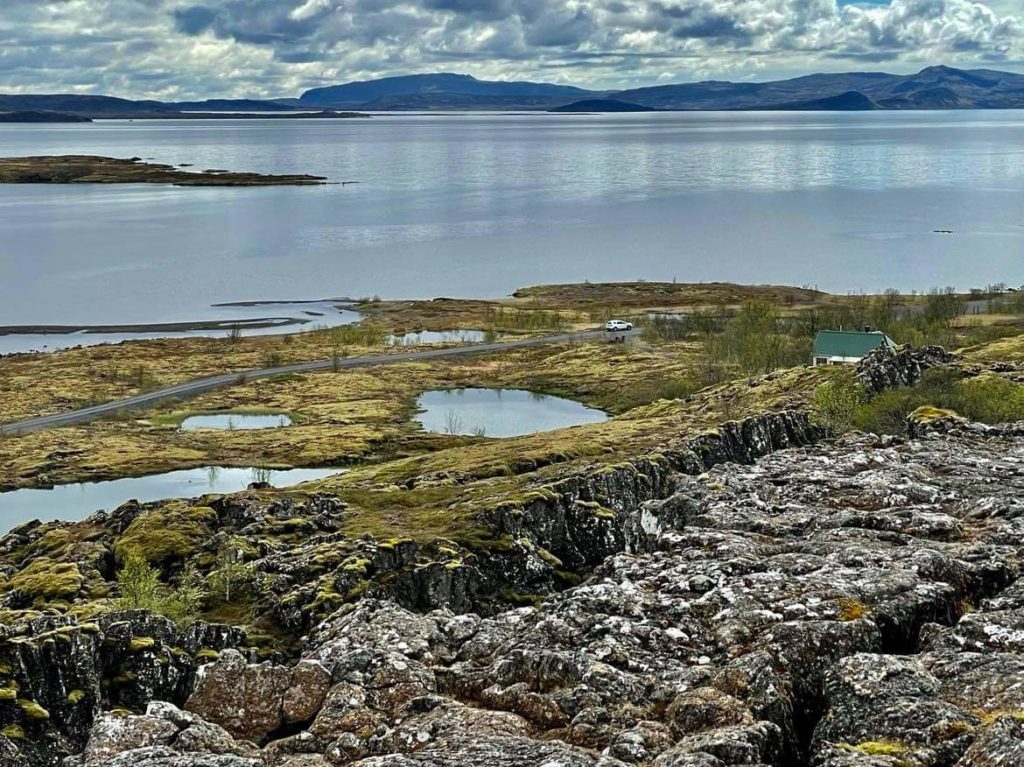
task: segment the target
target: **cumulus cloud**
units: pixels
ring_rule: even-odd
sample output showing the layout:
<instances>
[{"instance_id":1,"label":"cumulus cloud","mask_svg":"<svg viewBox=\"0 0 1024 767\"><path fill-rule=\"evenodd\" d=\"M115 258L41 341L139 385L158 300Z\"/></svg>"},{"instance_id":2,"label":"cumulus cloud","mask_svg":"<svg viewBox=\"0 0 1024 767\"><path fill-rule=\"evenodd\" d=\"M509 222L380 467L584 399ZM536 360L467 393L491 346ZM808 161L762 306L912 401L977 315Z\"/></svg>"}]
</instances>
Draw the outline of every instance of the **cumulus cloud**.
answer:
<instances>
[{"instance_id":1,"label":"cumulus cloud","mask_svg":"<svg viewBox=\"0 0 1024 767\"><path fill-rule=\"evenodd\" d=\"M884 62L891 70L906 71L934 63L1024 70L1024 12L1014 12L1019 0L583 0L51 0L1 0L0 11L0 90L113 92L137 97L268 96L293 95L308 87L384 75L446 70L504 79L540 79L611 88L713 77L757 79L821 70L834 70Z\"/></svg>"}]
</instances>

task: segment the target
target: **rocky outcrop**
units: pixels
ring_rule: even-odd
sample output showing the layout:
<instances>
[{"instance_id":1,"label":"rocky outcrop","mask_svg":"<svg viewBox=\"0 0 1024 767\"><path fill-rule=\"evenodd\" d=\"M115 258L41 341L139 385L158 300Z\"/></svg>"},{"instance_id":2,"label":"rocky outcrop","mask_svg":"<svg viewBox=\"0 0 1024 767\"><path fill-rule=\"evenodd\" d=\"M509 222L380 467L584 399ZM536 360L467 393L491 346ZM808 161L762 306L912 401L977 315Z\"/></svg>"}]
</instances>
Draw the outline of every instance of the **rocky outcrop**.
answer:
<instances>
[{"instance_id":1,"label":"rocky outcrop","mask_svg":"<svg viewBox=\"0 0 1024 767\"><path fill-rule=\"evenodd\" d=\"M895 349L883 345L872 352L856 365L856 377L868 392L872 394L888 389L914 385L928 369L948 364L956 358L940 346L927 346L916 348L908 346L901 346Z\"/></svg>"},{"instance_id":2,"label":"rocky outcrop","mask_svg":"<svg viewBox=\"0 0 1024 767\"><path fill-rule=\"evenodd\" d=\"M184 703L200 665L225 646L245 647L245 634L238 629L197 622L183 630L167 619L143 611L108 613L96 623L80 623L70 616L46 616L30 622L0 639L0 718L5 734L16 733L16 742L33 764L56 764L61 756L82 750L95 718L101 711L119 708L143 711L151 700Z\"/></svg>"},{"instance_id":3,"label":"rocky outcrop","mask_svg":"<svg viewBox=\"0 0 1024 767\"><path fill-rule=\"evenodd\" d=\"M262 741L285 725L309 721L320 709L330 686L331 677L321 665L314 661L303 661L291 669L267 662L251 666L238 651L227 649L215 661L202 667L198 672L196 685L185 706L189 710L223 727L235 737L255 741Z\"/></svg>"},{"instance_id":4,"label":"rocky outcrop","mask_svg":"<svg viewBox=\"0 0 1024 767\"><path fill-rule=\"evenodd\" d=\"M478 563L484 577L504 588L522 589L528 593L550 591L557 582L549 559L552 555L566 571L580 571L594 566L609 556L636 545L646 534L642 523L644 504L665 499L676 493L681 477L698 475L715 466L731 462L748 463L777 450L809 444L822 436L804 412L784 411L724 424L718 429L686 442L682 447L586 475L571 477L540 489L524 501L485 511L482 519L499 536L507 536L518 543L508 552L497 551L485 562Z\"/></svg>"},{"instance_id":5,"label":"rocky outcrop","mask_svg":"<svg viewBox=\"0 0 1024 767\"><path fill-rule=\"evenodd\" d=\"M257 665L227 651L202 673L187 727L151 710L123 721L126 731L110 738L108 718L100 718L89 741L115 764L193 765L196 753L183 733L199 727L214 745L201 752L211 765L318 767L398 765L654 765L658 767L792 766L839 767L971 767L1019 763L1024 680L1024 590L1020 574L1024 439L1011 431L965 428L907 440L856 435L835 442L773 453L751 464L721 463L698 475L672 475L669 497L641 502L629 550L611 554L586 581L537 603L487 616L444 609L416 613L392 601L367 598L339 610L310 633L299 665ZM289 718L287 700L315 701ZM309 692L290 694L298 678L310 683ZM232 727L242 739L223 740Z\"/></svg>"}]
</instances>

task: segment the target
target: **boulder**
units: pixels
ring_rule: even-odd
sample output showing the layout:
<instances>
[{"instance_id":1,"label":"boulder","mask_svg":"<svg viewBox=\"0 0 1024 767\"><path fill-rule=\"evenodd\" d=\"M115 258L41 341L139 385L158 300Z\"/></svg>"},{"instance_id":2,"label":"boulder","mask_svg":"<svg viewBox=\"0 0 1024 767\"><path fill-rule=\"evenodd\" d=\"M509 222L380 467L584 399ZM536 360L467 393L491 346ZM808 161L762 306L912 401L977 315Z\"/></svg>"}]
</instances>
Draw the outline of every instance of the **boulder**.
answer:
<instances>
[{"instance_id":1,"label":"boulder","mask_svg":"<svg viewBox=\"0 0 1024 767\"><path fill-rule=\"evenodd\" d=\"M292 684L292 671L288 668L267 662L249 665L241 654L233 650L224 650L217 660L199 668L195 689L186 703L186 709L222 727L235 737L260 742L284 724L283 702Z\"/></svg>"}]
</instances>

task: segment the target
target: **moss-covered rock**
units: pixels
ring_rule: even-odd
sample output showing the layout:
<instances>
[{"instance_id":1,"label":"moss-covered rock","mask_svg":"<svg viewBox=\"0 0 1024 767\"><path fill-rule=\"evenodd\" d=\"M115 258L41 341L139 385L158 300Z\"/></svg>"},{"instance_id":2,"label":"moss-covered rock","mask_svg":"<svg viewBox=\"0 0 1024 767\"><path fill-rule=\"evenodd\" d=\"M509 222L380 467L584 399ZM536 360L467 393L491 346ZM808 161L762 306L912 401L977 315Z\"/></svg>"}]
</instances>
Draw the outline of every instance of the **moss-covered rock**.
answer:
<instances>
[{"instance_id":1,"label":"moss-covered rock","mask_svg":"<svg viewBox=\"0 0 1024 767\"><path fill-rule=\"evenodd\" d=\"M84 578L78 564L70 562L58 562L45 557L41 557L32 561L0 587L5 591L16 592L26 598L28 602L39 601L48 601L62 599L72 599L77 596L82 587Z\"/></svg>"},{"instance_id":2,"label":"moss-covered rock","mask_svg":"<svg viewBox=\"0 0 1024 767\"><path fill-rule=\"evenodd\" d=\"M139 514L116 543L115 552L121 561L127 560L131 555L136 554L155 564L164 564L182 560L197 553L210 539L217 516L213 509L203 506L192 506L183 502L174 502L162 507Z\"/></svg>"}]
</instances>

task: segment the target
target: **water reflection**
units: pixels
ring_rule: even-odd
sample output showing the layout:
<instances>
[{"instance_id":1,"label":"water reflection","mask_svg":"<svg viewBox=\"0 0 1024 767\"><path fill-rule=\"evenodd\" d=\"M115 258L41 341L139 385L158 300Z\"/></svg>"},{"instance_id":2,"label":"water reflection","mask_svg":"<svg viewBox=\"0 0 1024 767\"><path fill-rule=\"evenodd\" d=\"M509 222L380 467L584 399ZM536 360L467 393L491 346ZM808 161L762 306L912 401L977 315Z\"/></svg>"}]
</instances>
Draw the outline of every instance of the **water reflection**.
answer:
<instances>
[{"instance_id":1,"label":"water reflection","mask_svg":"<svg viewBox=\"0 0 1024 767\"><path fill-rule=\"evenodd\" d=\"M212 466L137 477L98 482L58 485L49 489L23 489L0 493L0 532L5 532L18 525L33 520L81 520L100 509L113 510L132 498L142 503L170 498L195 497L210 493L230 493L246 489L252 483L269 483L276 487L286 487L336 474L340 469L306 469L276 470Z\"/></svg>"},{"instance_id":2,"label":"water reflection","mask_svg":"<svg viewBox=\"0 0 1024 767\"><path fill-rule=\"evenodd\" d=\"M182 421L180 428L185 431L205 429L224 430L253 430L273 428L280 428L292 425L292 421L290 417L284 414L261 414L222 413L190 416Z\"/></svg>"},{"instance_id":3,"label":"water reflection","mask_svg":"<svg viewBox=\"0 0 1024 767\"><path fill-rule=\"evenodd\" d=\"M504 389L467 388L463 389L429 391L421 395L417 402L418 410L417 421L428 431L442 434L500 438L518 436L607 420L607 415L601 411L570 400L524 390Z\"/></svg>"}]
</instances>

